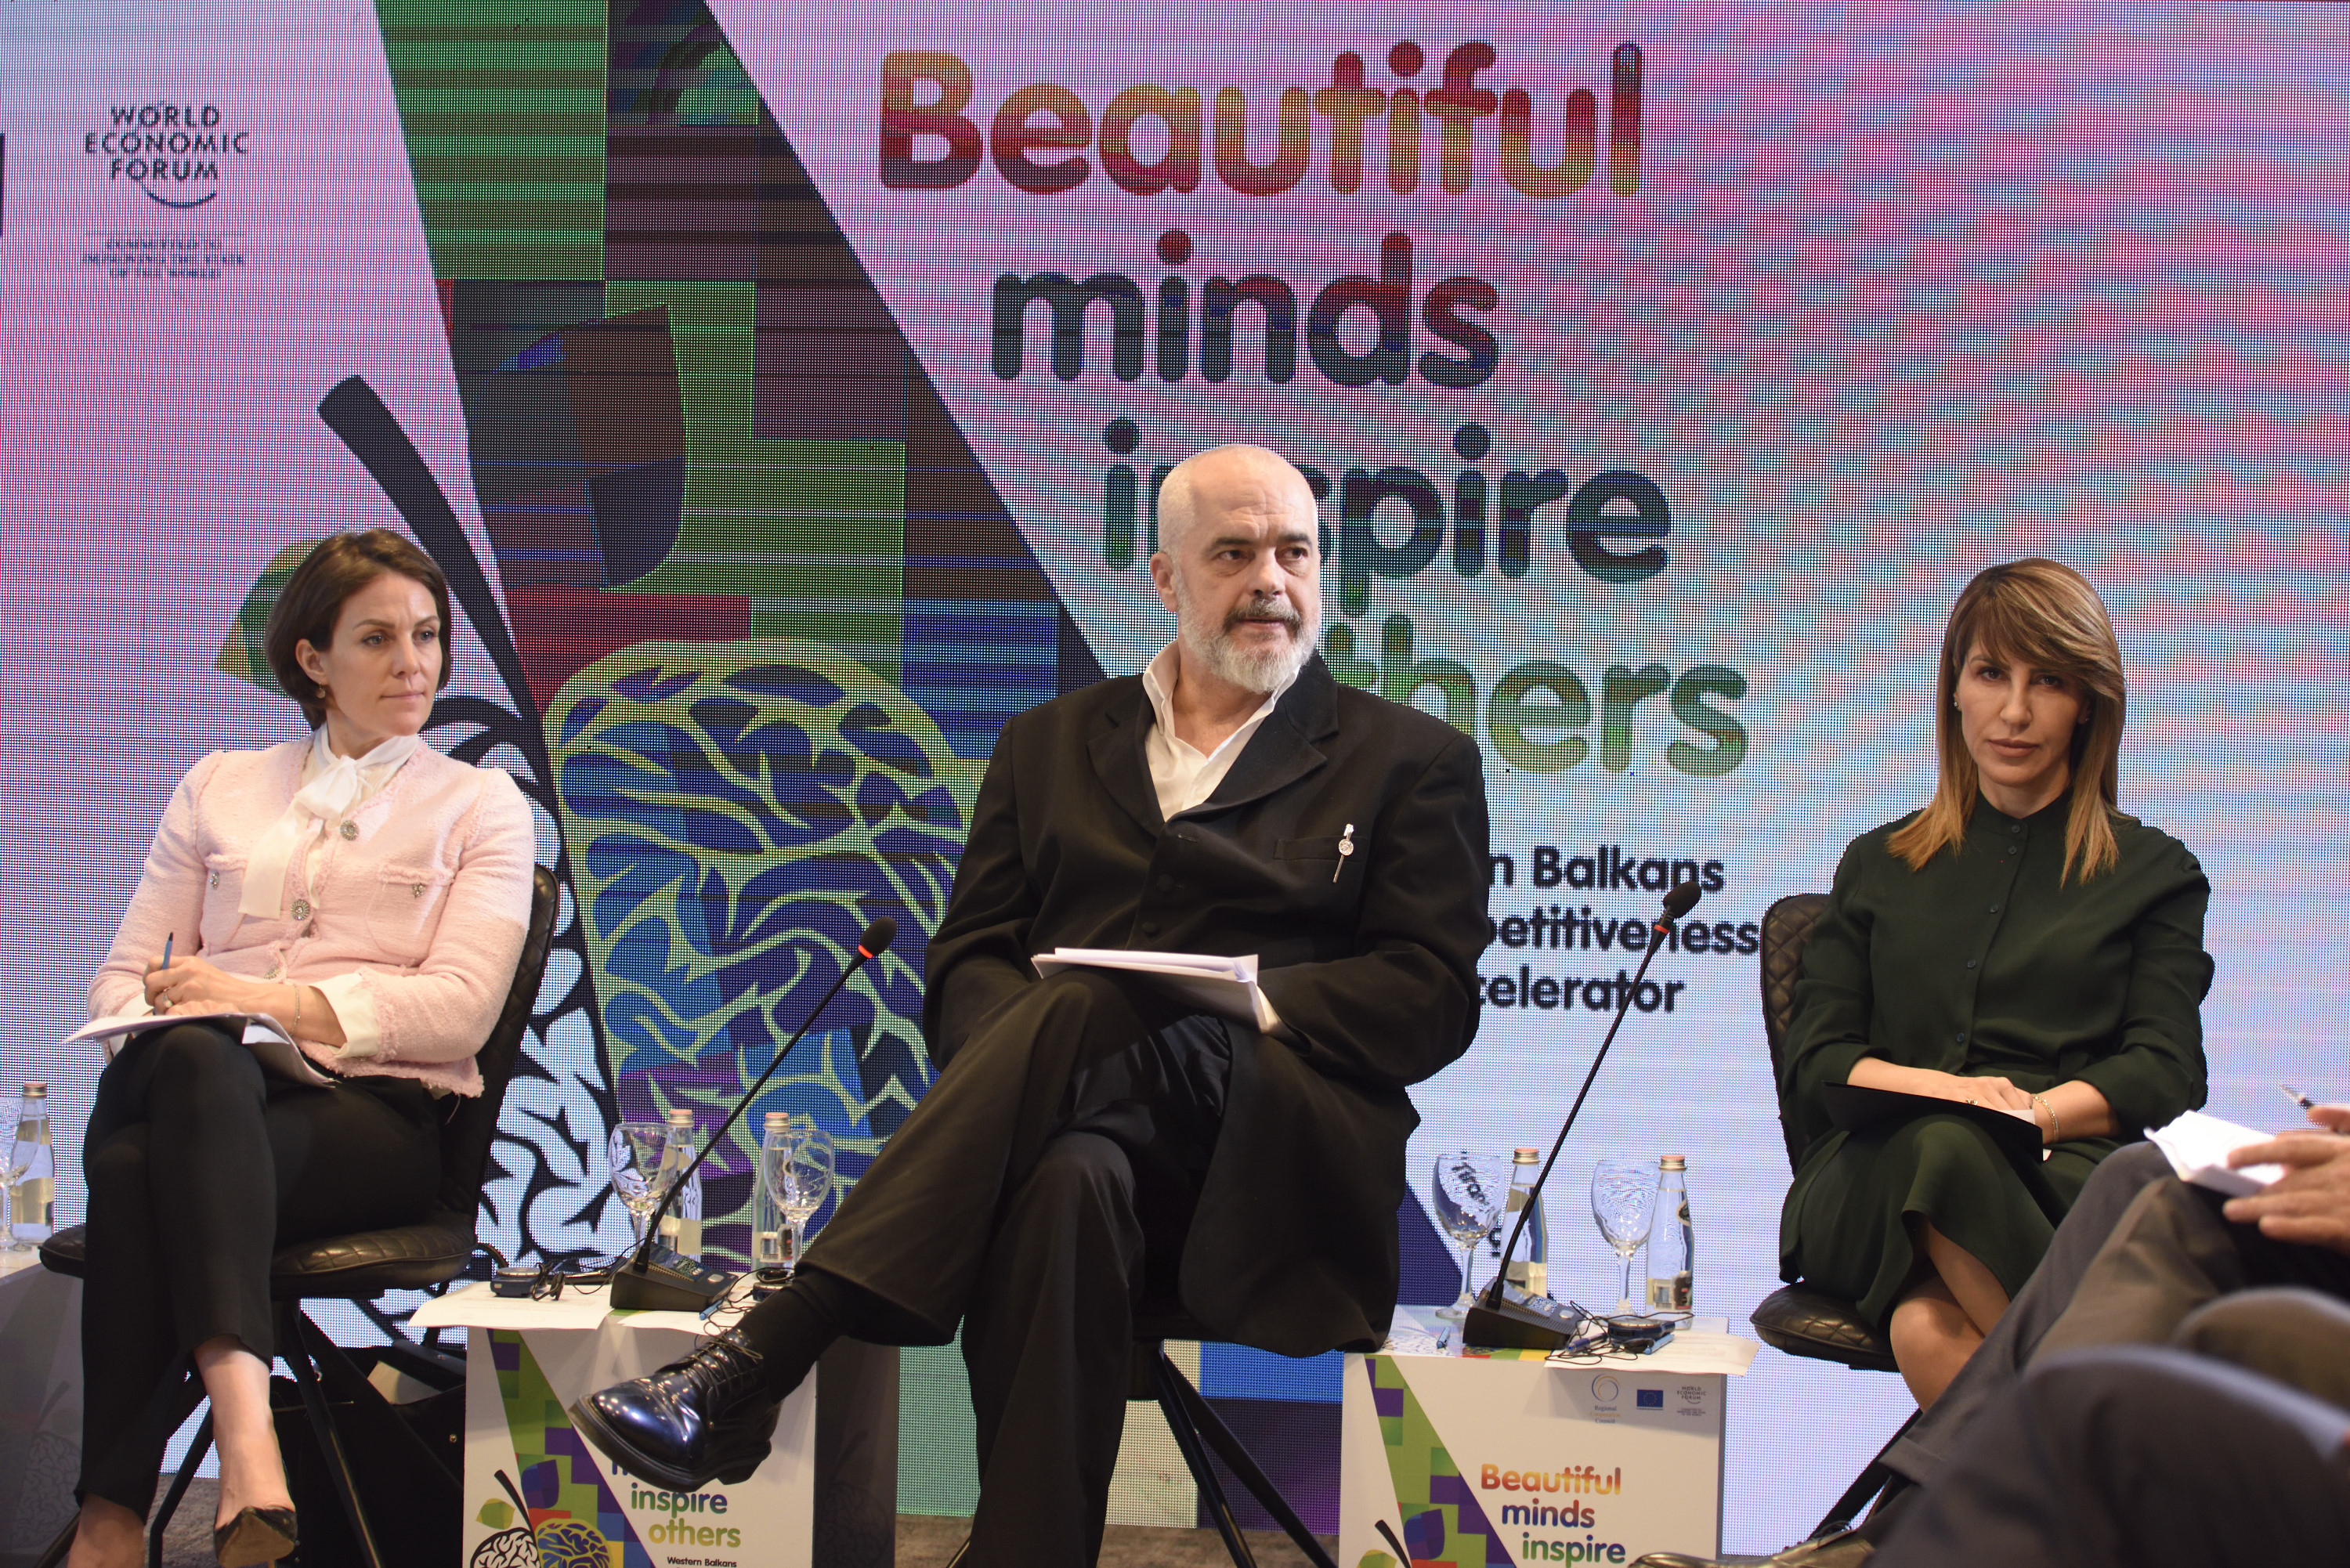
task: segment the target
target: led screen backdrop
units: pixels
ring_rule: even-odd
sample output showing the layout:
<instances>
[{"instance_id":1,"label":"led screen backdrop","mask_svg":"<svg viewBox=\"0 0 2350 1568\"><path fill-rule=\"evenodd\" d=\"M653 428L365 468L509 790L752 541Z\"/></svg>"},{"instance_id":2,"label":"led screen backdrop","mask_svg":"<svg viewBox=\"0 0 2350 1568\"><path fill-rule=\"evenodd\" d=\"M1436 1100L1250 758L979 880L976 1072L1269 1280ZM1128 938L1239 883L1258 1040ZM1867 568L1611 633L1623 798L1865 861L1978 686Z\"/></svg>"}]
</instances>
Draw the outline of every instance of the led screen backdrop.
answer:
<instances>
[{"instance_id":1,"label":"led screen backdrop","mask_svg":"<svg viewBox=\"0 0 2350 1568\"><path fill-rule=\"evenodd\" d=\"M986 754L1011 713L1149 657L1170 632L1146 580L1158 475L1202 444L1261 440L1305 465L1324 500L1327 659L1340 679L1440 712L1483 744L1496 822L1487 1011L1472 1054L1420 1091L1416 1171L1441 1147L1537 1142L1556 1126L1664 884L1694 872L1706 901L1657 964L1561 1171L1553 1280L1587 1301L1613 1287L1580 1188L1598 1154L1690 1156L1702 1308L1740 1315L1772 1287L1785 1165L1755 1002L1754 926L1773 897L1825 885L1844 842L1929 794L1932 659L1950 600L1981 566L2045 553L2085 571L2114 610L2132 681L2123 805L2187 840L2213 877L2212 1108L2272 1121L2278 1078L2339 1097L2345 1023L2345 25L2332 8L1358 7L1269 21L1243 7L380 3L366 8L15 4L0 34L0 875L6 891L0 1072L49 1079L68 1146L59 1211L79 1215L74 1145L98 1063L59 1053L173 782L203 753L293 732L257 651L269 598L307 543L341 526L409 527L451 571L463 623L433 739L520 776L570 892L530 1057L506 1104L491 1227L504 1246L609 1249L626 1227L602 1193L604 1129L622 1111L725 1105L835 972L834 942L889 912L907 937L782 1070L763 1106L825 1119L860 1169L929 1082L915 1028L922 966ZM1731 1401L1727 1546L1759 1551L1796 1536L1901 1417L1898 1383L1766 1354ZM1336 1480L1336 1372L1211 1348L1203 1383L1326 1523ZM971 1495L955 1362L910 1355L905 1503L948 1511ZM1121 1518L1188 1522L1192 1499L1140 1442L1120 1479ZM1417 1208L1402 1215L1409 1297L1449 1297L1459 1277ZM740 1248L747 1159L721 1155L715 1244Z\"/></svg>"}]
</instances>

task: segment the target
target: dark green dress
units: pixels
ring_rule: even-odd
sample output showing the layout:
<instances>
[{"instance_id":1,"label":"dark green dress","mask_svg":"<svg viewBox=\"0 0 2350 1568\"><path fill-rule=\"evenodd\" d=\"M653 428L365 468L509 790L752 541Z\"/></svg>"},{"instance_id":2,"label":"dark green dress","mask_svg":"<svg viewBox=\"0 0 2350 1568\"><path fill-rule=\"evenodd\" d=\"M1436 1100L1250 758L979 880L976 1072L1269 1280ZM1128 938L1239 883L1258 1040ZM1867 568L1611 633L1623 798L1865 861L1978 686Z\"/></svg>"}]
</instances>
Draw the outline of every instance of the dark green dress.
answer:
<instances>
[{"instance_id":1,"label":"dark green dress","mask_svg":"<svg viewBox=\"0 0 2350 1568\"><path fill-rule=\"evenodd\" d=\"M2199 1009L2214 971L2201 940L2210 883L2181 843L2151 826L2116 817L2119 864L2090 878L2062 881L2069 794L2026 819L2011 818L1979 798L1964 844L1914 871L1885 846L1908 818L1876 828L1849 846L1803 960L1780 1086L1782 1111L1804 1150L1782 1214L1781 1274L1850 1301L1881 1328L1913 1269L1909 1216L1920 1216L1990 1268L2012 1297L2023 1285L2094 1165L2120 1144L2203 1103L2207 1086ZM2065 1139L2045 1162L2012 1163L1965 1117L1936 1116L1852 1135L1832 1128L1821 1097L1825 1085L1845 1082L1862 1056L1954 1074L2004 1076L2030 1093L2078 1078L2104 1093L2123 1137Z\"/></svg>"}]
</instances>

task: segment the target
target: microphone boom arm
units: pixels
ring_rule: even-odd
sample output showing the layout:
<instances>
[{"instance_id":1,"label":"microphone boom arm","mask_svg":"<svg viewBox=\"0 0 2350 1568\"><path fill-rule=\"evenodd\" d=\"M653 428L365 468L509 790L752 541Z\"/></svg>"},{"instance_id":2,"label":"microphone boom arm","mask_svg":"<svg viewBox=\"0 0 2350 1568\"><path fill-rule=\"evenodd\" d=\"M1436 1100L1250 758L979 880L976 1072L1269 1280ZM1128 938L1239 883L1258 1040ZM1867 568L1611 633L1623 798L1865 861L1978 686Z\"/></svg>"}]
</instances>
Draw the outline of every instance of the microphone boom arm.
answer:
<instances>
[{"instance_id":1,"label":"microphone boom arm","mask_svg":"<svg viewBox=\"0 0 2350 1568\"><path fill-rule=\"evenodd\" d=\"M1625 987L1615 1018L1592 1062L1568 1115L1526 1199L1502 1254L1496 1272L1482 1296L1489 1308L1499 1305L1509 1262L1540 1199L1540 1196L1617 1033L1631 1008L1634 998L1659 948L1659 941L1669 934L1670 921L1693 908L1697 900L1693 896L1675 909L1684 889L1695 893L1695 883L1685 883L1668 897L1665 911L1651 922L1649 944L1629 984Z\"/></svg>"},{"instance_id":2,"label":"microphone boom arm","mask_svg":"<svg viewBox=\"0 0 2350 1568\"><path fill-rule=\"evenodd\" d=\"M866 963L887 949L894 934L894 921L886 933L869 929L856 950L856 958L847 965L791 1039L776 1051L768 1067L745 1093L691 1162L669 1185L652 1215L647 1220L644 1236L636 1248L628 1268L639 1275L646 1272L650 1251L657 1241L660 1222L667 1215L672 1202L713 1148L718 1146L802 1037L811 1029L834 997Z\"/></svg>"}]
</instances>

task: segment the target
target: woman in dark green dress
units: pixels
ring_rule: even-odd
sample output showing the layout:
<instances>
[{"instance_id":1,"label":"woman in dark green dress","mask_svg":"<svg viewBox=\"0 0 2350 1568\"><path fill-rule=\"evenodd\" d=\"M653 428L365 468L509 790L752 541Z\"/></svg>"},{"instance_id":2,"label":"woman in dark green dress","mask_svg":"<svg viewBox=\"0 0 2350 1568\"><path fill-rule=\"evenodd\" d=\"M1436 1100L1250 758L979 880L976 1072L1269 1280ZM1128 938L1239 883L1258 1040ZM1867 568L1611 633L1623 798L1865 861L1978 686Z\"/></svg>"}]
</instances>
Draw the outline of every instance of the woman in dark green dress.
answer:
<instances>
[{"instance_id":1,"label":"woman in dark green dress","mask_svg":"<svg viewBox=\"0 0 2350 1568\"><path fill-rule=\"evenodd\" d=\"M2116 764L2126 710L2118 649L2103 606L2085 579L2054 561L2030 559L1991 568L1971 581L1952 613L1942 649L1938 698L1939 789L1925 810L1863 835L1848 847L1804 956L1780 1084L1783 1115L1807 1145L1782 1213L1782 1276L1850 1300L1887 1334L1906 1381L1922 1407L1936 1399L2032 1272L2094 1165L2120 1144L2203 1103L2206 1086L2199 1011L2213 971L2201 941L2210 884L2180 842L2116 810ZM2041 1162L2010 1158L1969 1116L1929 1114L1848 1134L1831 1126L1823 1091L1843 1082L2030 1114L2046 1151Z\"/></svg>"}]
</instances>

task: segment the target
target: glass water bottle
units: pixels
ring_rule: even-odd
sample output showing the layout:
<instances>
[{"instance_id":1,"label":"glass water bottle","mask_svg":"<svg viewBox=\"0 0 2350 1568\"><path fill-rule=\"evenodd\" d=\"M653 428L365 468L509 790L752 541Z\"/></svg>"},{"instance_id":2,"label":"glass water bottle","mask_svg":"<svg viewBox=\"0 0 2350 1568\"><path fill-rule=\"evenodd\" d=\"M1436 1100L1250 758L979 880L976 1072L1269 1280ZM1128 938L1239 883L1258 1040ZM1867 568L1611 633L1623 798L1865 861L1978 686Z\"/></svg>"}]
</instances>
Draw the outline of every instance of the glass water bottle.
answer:
<instances>
[{"instance_id":1,"label":"glass water bottle","mask_svg":"<svg viewBox=\"0 0 2350 1568\"><path fill-rule=\"evenodd\" d=\"M1647 1309L1651 1312L1692 1311L1694 1241L1683 1156L1667 1155L1660 1158L1654 1219L1648 1245Z\"/></svg>"},{"instance_id":2,"label":"glass water bottle","mask_svg":"<svg viewBox=\"0 0 2350 1568\"><path fill-rule=\"evenodd\" d=\"M687 1258L699 1259L702 1251L702 1201L699 1171L686 1177L660 1223L661 1243ZM694 1120L691 1108L680 1106L669 1111L669 1129L662 1162L662 1180L665 1192L695 1159L696 1147Z\"/></svg>"},{"instance_id":3,"label":"glass water bottle","mask_svg":"<svg viewBox=\"0 0 2350 1568\"><path fill-rule=\"evenodd\" d=\"M8 1250L24 1251L48 1240L54 1230L55 1158L44 1083L24 1084L20 1114L8 1159L8 1169L16 1173L7 1190Z\"/></svg>"},{"instance_id":4,"label":"glass water bottle","mask_svg":"<svg viewBox=\"0 0 2350 1568\"><path fill-rule=\"evenodd\" d=\"M1547 1295L1547 1228L1541 1199L1531 1191L1539 1173L1541 1150L1533 1147L1513 1149L1512 1176L1500 1231L1504 1243L1531 1199L1534 1207L1506 1270L1509 1282L1533 1295Z\"/></svg>"}]
</instances>

